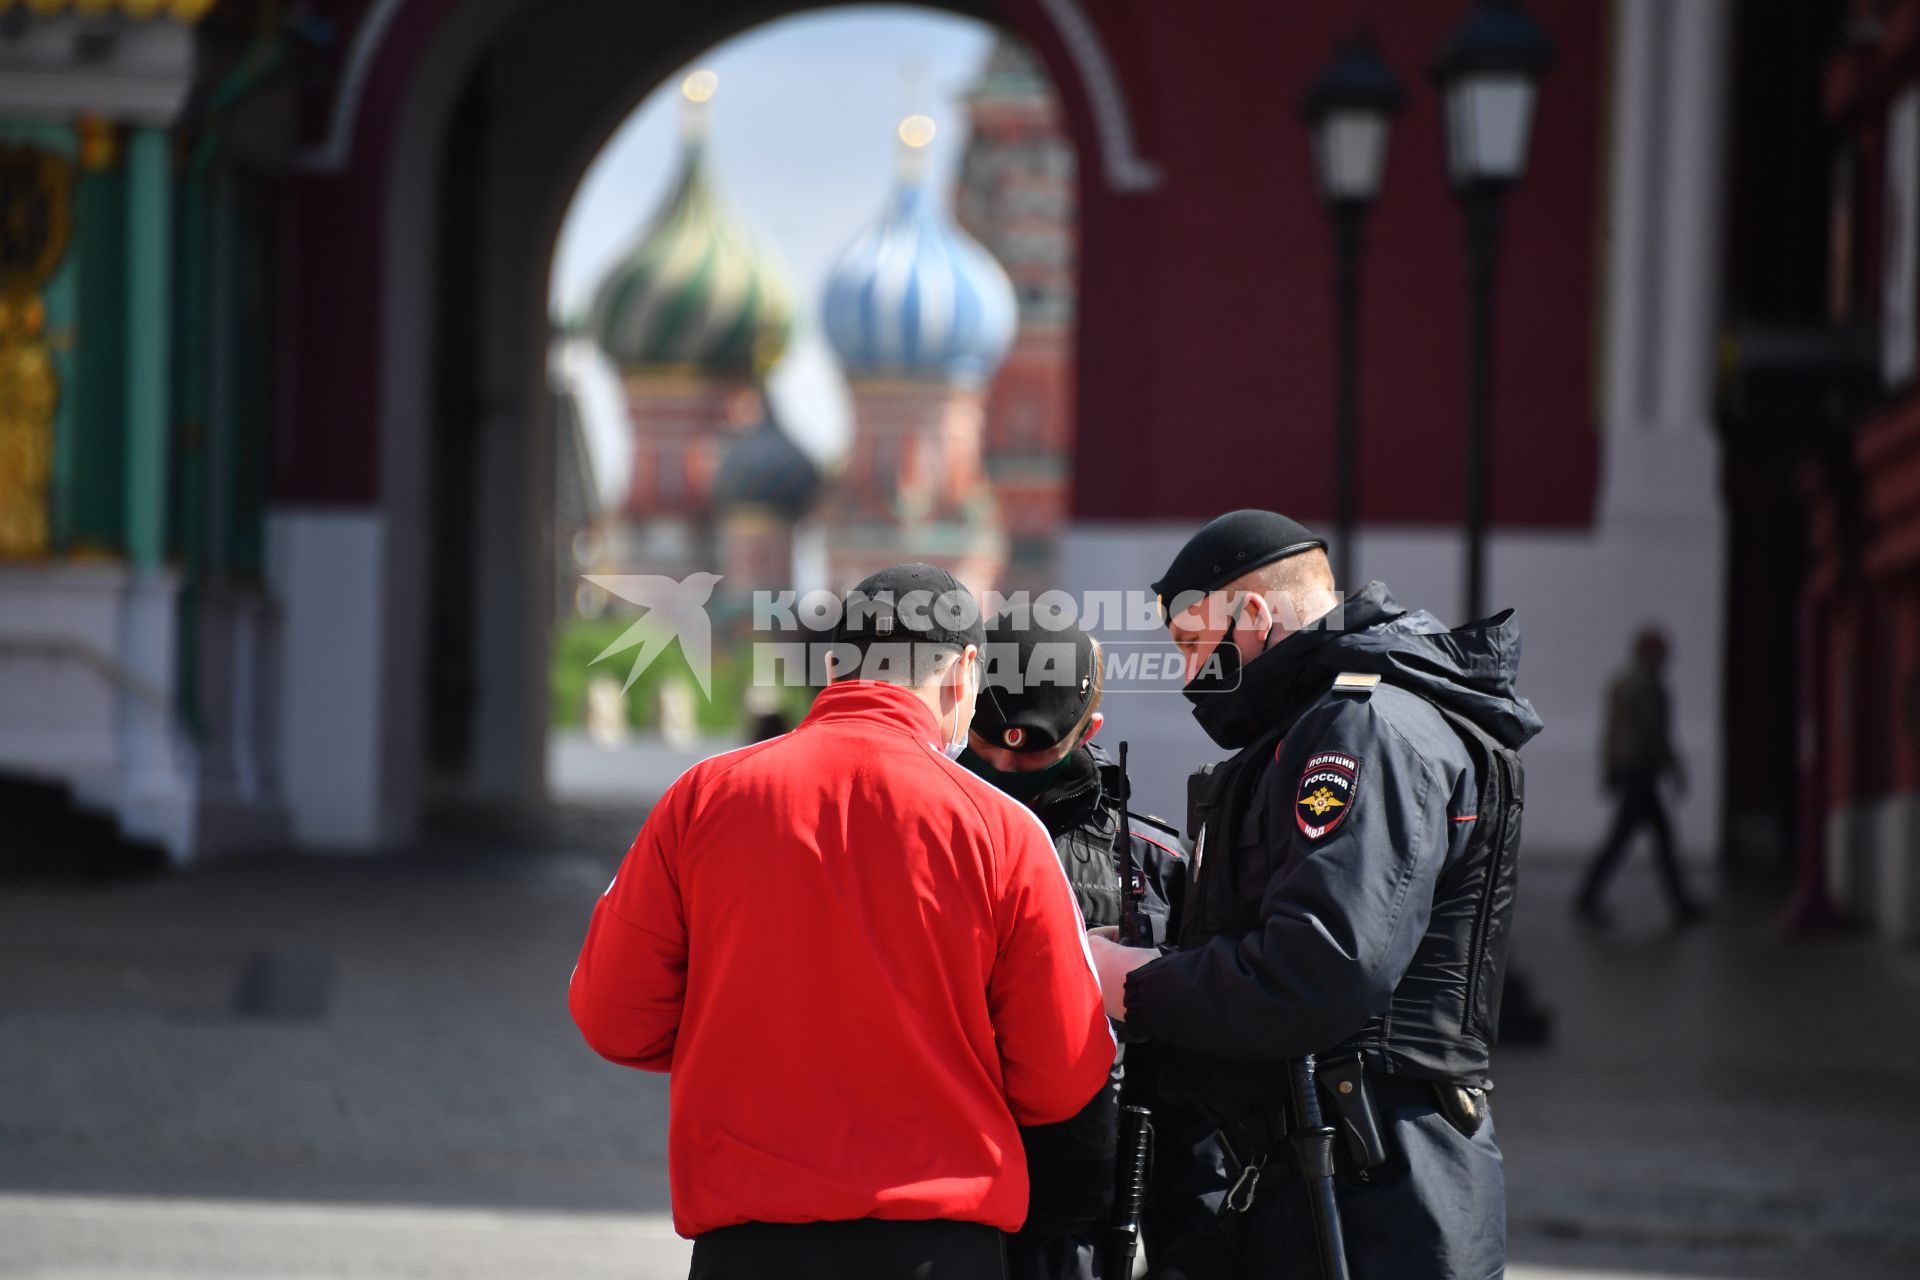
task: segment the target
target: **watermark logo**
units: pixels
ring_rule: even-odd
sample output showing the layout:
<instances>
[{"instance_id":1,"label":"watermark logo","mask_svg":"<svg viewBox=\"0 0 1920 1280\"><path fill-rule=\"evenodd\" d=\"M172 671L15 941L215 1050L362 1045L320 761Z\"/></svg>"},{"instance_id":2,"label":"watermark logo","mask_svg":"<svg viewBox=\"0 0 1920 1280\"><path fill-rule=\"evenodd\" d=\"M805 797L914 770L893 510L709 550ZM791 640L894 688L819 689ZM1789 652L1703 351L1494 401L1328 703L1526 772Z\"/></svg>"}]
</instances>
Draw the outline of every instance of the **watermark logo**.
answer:
<instances>
[{"instance_id":1,"label":"watermark logo","mask_svg":"<svg viewBox=\"0 0 1920 1280\"><path fill-rule=\"evenodd\" d=\"M1189 593L1171 602L1145 592L988 593L977 602L963 592L937 598L926 592L877 595L762 590L750 597L751 683L757 687L821 686L836 676L899 680L927 650L914 636L971 630L981 616L1007 619L1015 628L1063 631L1077 627L1100 637L1100 674L1104 691L1182 691L1193 679L1216 693L1238 687L1238 671L1224 670L1218 644L1173 643L1168 630L1217 640L1248 605L1246 593ZM597 663L636 648L623 693L676 641L704 697L712 698L713 623L707 607L722 576L697 571L679 580L660 575L585 575L585 580L645 611L591 662ZM1024 667L1016 648L990 635L981 659L985 685L1018 693L1023 687L1082 682L1088 673L1077 670L1073 643L1034 645ZM1272 596L1267 610L1283 634L1308 624L1284 597ZM1332 611L1310 622L1335 631L1343 627L1344 600L1338 597ZM830 641L843 624L861 639ZM1189 653L1205 653L1196 665Z\"/></svg>"},{"instance_id":2,"label":"watermark logo","mask_svg":"<svg viewBox=\"0 0 1920 1280\"><path fill-rule=\"evenodd\" d=\"M594 665L616 654L639 647L621 691L630 690L636 680L677 640L703 696L711 698L712 624L706 607L722 575L697 571L679 580L660 575L585 575L585 579L623 600L647 610L588 664Z\"/></svg>"}]
</instances>

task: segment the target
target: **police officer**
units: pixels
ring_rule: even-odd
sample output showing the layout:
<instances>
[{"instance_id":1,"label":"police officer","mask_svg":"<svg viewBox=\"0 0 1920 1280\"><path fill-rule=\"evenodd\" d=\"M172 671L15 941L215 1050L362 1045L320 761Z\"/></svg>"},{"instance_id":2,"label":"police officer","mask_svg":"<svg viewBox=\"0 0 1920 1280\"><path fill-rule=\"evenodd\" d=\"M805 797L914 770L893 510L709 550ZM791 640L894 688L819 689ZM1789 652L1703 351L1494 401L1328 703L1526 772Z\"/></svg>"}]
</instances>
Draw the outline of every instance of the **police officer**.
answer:
<instances>
[{"instance_id":1,"label":"police officer","mask_svg":"<svg viewBox=\"0 0 1920 1280\"><path fill-rule=\"evenodd\" d=\"M1289 1065L1315 1054L1324 1121L1336 1129L1334 1183L1351 1274L1361 1280L1500 1275L1505 1263L1504 1183L1486 1091L1513 908L1521 794L1517 750L1541 725L1514 685L1520 637L1508 613L1449 632L1426 612L1404 610L1377 581L1341 601L1319 536L1278 513L1240 510L1218 518L1190 539L1155 588L1189 673L1185 691L1197 721L1231 757L1194 788L1198 842L1176 950L1163 956L1092 940L1109 1014L1169 1048L1162 1090L1200 1099L1222 1128L1234 1181L1222 1219L1243 1276L1318 1274L1314 1205L1286 1140L1295 1124Z\"/></svg>"},{"instance_id":2,"label":"police officer","mask_svg":"<svg viewBox=\"0 0 1920 1280\"><path fill-rule=\"evenodd\" d=\"M1098 643L1077 626L1043 627L1017 606L989 622L982 664L985 672L962 765L1027 805L1050 833L1088 928L1120 925L1123 900L1130 893L1148 942L1165 943L1186 884L1185 850L1176 829L1156 818L1126 813L1128 843L1124 858L1115 841L1123 817L1119 769L1092 740L1102 727L1102 661ZM1032 1191L1023 1231L1009 1238L1010 1273L1014 1280L1092 1280L1101 1275L1100 1230L1112 1210L1119 1105L1147 1106L1153 1113L1157 1150L1142 1233L1148 1254L1163 1275L1178 1274L1160 1264L1179 1257L1181 1241L1209 1229L1226 1190L1224 1160L1209 1124L1192 1108L1165 1103L1154 1095L1153 1045L1129 1044L1108 1088L1069 1122L1022 1129Z\"/></svg>"}]
</instances>

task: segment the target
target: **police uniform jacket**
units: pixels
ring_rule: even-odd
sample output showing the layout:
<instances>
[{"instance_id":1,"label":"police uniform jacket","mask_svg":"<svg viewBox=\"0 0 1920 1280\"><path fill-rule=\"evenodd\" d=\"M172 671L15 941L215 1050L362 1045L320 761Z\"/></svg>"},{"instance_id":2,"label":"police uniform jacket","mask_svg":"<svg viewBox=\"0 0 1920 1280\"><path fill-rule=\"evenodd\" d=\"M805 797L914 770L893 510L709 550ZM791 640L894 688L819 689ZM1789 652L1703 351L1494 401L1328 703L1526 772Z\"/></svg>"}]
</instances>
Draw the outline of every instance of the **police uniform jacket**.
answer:
<instances>
[{"instance_id":1,"label":"police uniform jacket","mask_svg":"<svg viewBox=\"0 0 1920 1280\"><path fill-rule=\"evenodd\" d=\"M1127 821L1128 857L1133 867L1132 894L1155 944L1166 941L1184 892L1186 851L1175 828L1151 818L1121 812L1119 770L1098 746L1077 746L1060 778L1029 803L1051 835L1087 928L1120 924L1123 888L1117 839L1120 821ZM1143 1102L1151 1083L1140 1070L1125 1074L1117 1063L1108 1087L1066 1122L1022 1129L1032 1189L1026 1232L1044 1235L1088 1232L1106 1220L1114 1190L1118 1114L1124 1077L1128 1102ZM1203 1195L1208 1186L1204 1170L1197 1180ZM1128 1062L1145 1057L1129 1046ZM1170 1191L1169 1204L1182 1197Z\"/></svg>"},{"instance_id":2,"label":"police uniform jacket","mask_svg":"<svg viewBox=\"0 0 1920 1280\"><path fill-rule=\"evenodd\" d=\"M1175 1047L1186 1066L1201 1065L1201 1094L1285 1094L1284 1076L1271 1063L1356 1047L1389 1073L1483 1085L1495 1025L1513 891L1512 848L1498 854L1472 846L1475 824L1519 817L1480 813L1487 750L1510 753L1541 728L1532 707L1513 690L1520 640L1508 615L1449 632L1427 613L1405 611L1375 582L1317 624L1288 636L1246 665L1239 690L1220 694L1243 749L1215 772L1206 796L1177 950L1130 973L1126 990L1129 1029Z\"/></svg>"}]
</instances>

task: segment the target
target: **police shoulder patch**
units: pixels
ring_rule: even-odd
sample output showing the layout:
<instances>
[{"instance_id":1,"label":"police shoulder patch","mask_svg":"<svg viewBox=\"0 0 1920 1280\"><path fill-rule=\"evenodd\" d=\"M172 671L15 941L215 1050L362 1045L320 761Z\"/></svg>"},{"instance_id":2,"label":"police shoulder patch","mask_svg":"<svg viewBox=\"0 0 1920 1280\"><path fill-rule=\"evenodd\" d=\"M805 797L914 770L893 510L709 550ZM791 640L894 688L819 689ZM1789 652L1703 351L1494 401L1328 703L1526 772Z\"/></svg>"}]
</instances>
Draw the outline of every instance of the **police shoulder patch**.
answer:
<instances>
[{"instance_id":1,"label":"police shoulder patch","mask_svg":"<svg viewBox=\"0 0 1920 1280\"><path fill-rule=\"evenodd\" d=\"M1296 799L1296 823L1302 834L1309 840L1321 839L1338 827L1352 806L1357 787L1358 759L1343 753L1325 750L1309 757L1302 775Z\"/></svg>"}]
</instances>

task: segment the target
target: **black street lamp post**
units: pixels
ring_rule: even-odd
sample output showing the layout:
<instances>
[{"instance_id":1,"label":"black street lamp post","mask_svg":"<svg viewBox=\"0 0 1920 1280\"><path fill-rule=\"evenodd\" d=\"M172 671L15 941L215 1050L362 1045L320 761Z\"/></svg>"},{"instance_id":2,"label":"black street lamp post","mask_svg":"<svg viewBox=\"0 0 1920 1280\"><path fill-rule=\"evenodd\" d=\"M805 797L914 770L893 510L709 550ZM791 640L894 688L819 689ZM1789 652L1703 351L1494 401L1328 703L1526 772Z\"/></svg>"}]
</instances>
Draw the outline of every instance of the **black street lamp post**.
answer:
<instances>
[{"instance_id":1,"label":"black street lamp post","mask_svg":"<svg viewBox=\"0 0 1920 1280\"><path fill-rule=\"evenodd\" d=\"M1525 173L1538 79L1553 62L1554 49L1542 28L1512 0L1483 0L1448 36L1432 60L1431 73L1443 96L1449 175L1463 211L1469 304L1469 348L1465 466L1465 622L1484 615L1488 461L1492 398L1493 302L1504 196Z\"/></svg>"},{"instance_id":2,"label":"black street lamp post","mask_svg":"<svg viewBox=\"0 0 1920 1280\"><path fill-rule=\"evenodd\" d=\"M1341 48L1302 98L1301 113L1310 131L1316 185L1332 225L1335 254L1335 335L1336 339L1334 465L1336 545L1336 576L1343 589L1355 590L1355 530L1357 507L1358 370L1358 274L1363 222L1378 197L1383 178L1392 118L1403 100L1400 84L1362 30Z\"/></svg>"},{"instance_id":3,"label":"black street lamp post","mask_svg":"<svg viewBox=\"0 0 1920 1280\"><path fill-rule=\"evenodd\" d=\"M1465 501L1466 562L1463 623L1485 616L1485 546L1487 530L1487 481L1492 392L1493 302L1503 199L1509 188L1525 174L1538 78L1553 63L1553 47L1542 29L1512 0L1483 0L1443 42L1429 69L1442 93L1449 175L1463 212L1469 301ZM1508 1044L1545 1044L1551 1036L1551 1014L1534 1002L1529 985L1515 968L1508 969L1501 1008L1500 1038Z\"/></svg>"},{"instance_id":4,"label":"black street lamp post","mask_svg":"<svg viewBox=\"0 0 1920 1280\"><path fill-rule=\"evenodd\" d=\"M1469 352L1466 384L1467 426L1465 455L1464 516L1467 547L1463 622L1485 616L1485 547L1487 527L1488 439L1490 432L1494 293L1502 195L1494 188L1476 186L1461 193L1464 217L1469 309Z\"/></svg>"}]
</instances>

